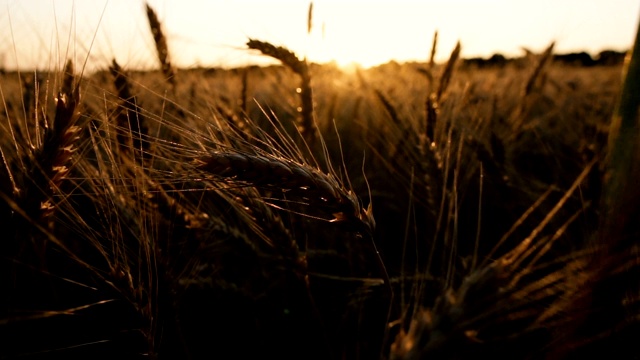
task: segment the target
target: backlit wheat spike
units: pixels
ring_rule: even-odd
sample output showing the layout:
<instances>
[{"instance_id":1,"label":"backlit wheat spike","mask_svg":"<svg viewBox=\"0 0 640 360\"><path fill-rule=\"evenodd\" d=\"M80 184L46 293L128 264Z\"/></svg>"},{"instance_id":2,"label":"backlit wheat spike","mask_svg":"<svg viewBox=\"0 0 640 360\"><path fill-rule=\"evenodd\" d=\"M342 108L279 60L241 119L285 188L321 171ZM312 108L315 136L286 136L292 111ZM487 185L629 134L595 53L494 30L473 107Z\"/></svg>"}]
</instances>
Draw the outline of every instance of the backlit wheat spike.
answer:
<instances>
[{"instance_id":1,"label":"backlit wheat spike","mask_svg":"<svg viewBox=\"0 0 640 360\"><path fill-rule=\"evenodd\" d=\"M439 82L438 88L436 94L436 101L439 103L442 99L443 94L444 94L448 87L452 76L455 65L459 57L461 49L461 45L459 41L458 41L448 60L442 75Z\"/></svg>"},{"instance_id":2,"label":"backlit wheat spike","mask_svg":"<svg viewBox=\"0 0 640 360\"><path fill-rule=\"evenodd\" d=\"M51 180L52 183L50 187L54 192L69 171L69 161L71 156L75 150L75 143L79 138L80 127L75 125L80 115L73 100L68 100L64 94L60 94L57 100L57 105L56 116L54 122L54 132L53 137L58 139L50 141L54 142L58 142L57 150L53 159L51 159L51 169L53 173ZM47 140L45 139L42 152L47 151Z\"/></svg>"},{"instance_id":3,"label":"backlit wheat spike","mask_svg":"<svg viewBox=\"0 0 640 360\"><path fill-rule=\"evenodd\" d=\"M534 69L526 83L524 90L524 95L525 97L531 94L540 78L544 68L551 58L555 44L555 42L552 42L539 57L537 61L536 65Z\"/></svg>"},{"instance_id":4,"label":"backlit wheat spike","mask_svg":"<svg viewBox=\"0 0 640 360\"><path fill-rule=\"evenodd\" d=\"M303 76L307 71L304 61L299 60L295 53L281 46L276 46L268 42L253 39L249 39L247 46L251 49L259 50L263 54L274 58L281 61L285 65L297 74Z\"/></svg>"},{"instance_id":5,"label":"backlit wheat spike","mask_svg":"<svg viewBox=\"0 0 640 360\"><path fill-rule=\"evenodd\" d=\"M447 62L439 81L437 90L429 95L426 102L426 119L424 141L427 141L431 143L435 142L435 129L438 122L438 114L444 94L448 88L453 72L456 63L459 57L461 49L460 41L458 41ZM437 31L434 37L434 50L437 39ZM422 147L427 147L431 144L423 144Z\"/></svg>"},{"instance_id":6,"label":"backlit wheat spike","mask_svg":"<svg viewBox=\"0 0 640 360\"><path fill-rule=\"evenodd\" d=\"M79 89L76 85L70 94L60 92L56 100L56 110L53 125L47 130L41 147L35 150L31 159L31 168L29 176L29 186L24 195L27 204L26 209L31 215L38 207L41 212L40 218L50 218L56 203L52 198L69 172L70 158L75 151L76 142L79 138L80 128L76 124L80 116L77 106L79 101ZM71 61L66 68L71 72L64 78L69 79L73 78Z\"/></svg>"},{"instance_id":7,"label":"backlit wheat spike","mask_svg":"<svg viewBox=\"0 0 640 360\"><path fill-rule=\"evenodd\" d=\"M434 33L430 55L429 62L429 70L432 70L435 64L435 58L437 47L438 36L438 32L437 29Z\"/></svg>"},{"instance_id":8,"label":"backlit wheat spike","mask_svg":"<svg viewBox=\"0 0 640 360\"><path fill-rule=\"evenodd\" d=\"M149 142L143 140L147 133L146 119L142 114L137 102L137 98L132 92L132 87L125 72L114 59L110 68L109 67L117 93L121 101L116 112L115 118L116 126L116 135L119 147L124 152L129 152L132 150L141 157L149 147Z\"/></svg>"},{"instance_id":9,"label":"backlit wheat spike","mask_svg":"<svg viewBox=\"0 0 640 360\"><path fill-rule=\"evenodd\" d=\"M523 123L523 114L525 114L530 106L531 106L527 100L537 89L542 88L542 84L544 83L544 70L552 57L554 47L556 42L552 42L538 58L534 68L532 72L528 78L522 91L522 99L519 103L518 106L511 115L513 123L513 129L510 134L509 138L511 139L518 135L522 131Z\"/></svg>"},{"instance_id":10,"label":"backlit wheat spike","mask_svg":"<svg viewBox=\"0 0 640 360\"><path fill-rule=\"evenodd\" d=\"M76 85L76 81L74 69L74 64L72 60L68 60L66 64L64 69L62 83L61 92L64 94L74 94L74 88Z\"/></svg>"},{"instance_id":11,"label":"backlit wheat spike","mask_svg":"<svg viewBox=\"0 0 640 360\"><path fill-rule=\"evenodd\" d=\"M313 1L311 1L309 5L308 11L307 24L307 33L310 34L312 29L313 21Z\"/></svg>"},{"instance_id":12,"label":"backlit wheat spike","mask_svg":"<svg viewBox=\"0 0 640 360\"><path fill-rule=\"evenodd\" d=\"M217 152L199 160L203 163L198 166L201 170L231 181L246 183L258 187L284 190L292 196L302 196L309 202L310 206L320 208L334 217L330 221L366 235L371 236L375 227L375 222L371 213L361 207L357 196L350 190L345 189L332 174L325 174L318 169L308 165L295 162L282 158L235 152Z\"/></svg>"},{"instance_id":13,"label":"backlit wheat spike","mask_svg":"<svg viewBox=\"0 0 640 360\"><path fill-rule=\"evenodd\" d=\"M316 139L316 135L317 129L314 120L314 115L313 92L311 86L311 78L308 65L306 60L299 60L297 56L291 51L283 47L277 47L268 42L250 39L246 45L251 49L259 50L263 54L274 58L281 61L287 67L300 76L300 87L297 91L300 97L300 105L299 109L300 117L298 123L298 130L304 140L309 144L313 143Z\"/></svg>"},{"instance_id":14,"label":"backlit wheat spike","mask_svg":"<svg viewBox=\"0 0 640 360\"><path fill-rule=\"evenodd\" d=\"M145 4L146 12L150 27L154 40L156 46L157 54L161 66L161 70L165 77L166 81L168 81L173 88L175 88L175 70L171 63L169 49L168 49L166 37L162 29L162 25L155 11L147 4Z\"/></svg>"}]
</instances>

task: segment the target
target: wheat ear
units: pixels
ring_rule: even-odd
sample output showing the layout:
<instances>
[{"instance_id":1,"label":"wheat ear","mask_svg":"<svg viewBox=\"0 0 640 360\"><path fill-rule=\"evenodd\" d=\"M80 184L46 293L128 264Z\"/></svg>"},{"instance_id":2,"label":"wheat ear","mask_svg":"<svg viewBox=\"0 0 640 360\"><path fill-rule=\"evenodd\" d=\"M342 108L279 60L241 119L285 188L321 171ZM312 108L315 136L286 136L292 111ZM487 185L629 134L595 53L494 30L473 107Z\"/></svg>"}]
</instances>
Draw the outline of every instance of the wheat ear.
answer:
<instances>
[{"instance_id":1,"label":"wheat ear","mask_svg":"<svg viewBox=\"0 0 640 360\"><path fill-rule=\"evenodd\" d=\"M155 11L146 3L146 12L150 27L153 36L158 58L161 66L161 70L165 77L165 80L175 89L175 69L172 65L170 59L166 38L162 29L162 26Z\"/></svg>"},{"instance_id":2,"label":"wheat ear","mask_svg":"<svg viewBox=\"0 0 640 360\"><path fill-rule=\"evenodd\" d=\"M79 137L80 127L76 126L80 113L77 108L79 101L79 86L75 85L72 62L68 62L66 67L63 88L68 92L60 92L56 99L56 110L53 125L47 129L41 147L35 150L29 160L31 167L28 171L28 186L23 195L26 203L26 210L30 215L40 209L40 219L49 218L52 214L55 207L53 198L69 171L70 159L75 150L75 145ZM49 222L50 227L53 222Z\"/></svg>"},{"instance_id":3,"label":"wheat ear","mask_svg":"<svg viewBox=\"0 0 640 360\"><path fill-rule=\"evenodd\" d=\"M313 117L313 95L311 85L311 78L307 61L306 60L299 60L295 53L281 46L275 46L271 43L258 40L250 39L246 45L251 49L259 50L263 54L274 58L280 61L287 67L300 76L301 82L298 91L300 98L301 105L299 110L300 114L300 118L298 124L298 129L303 139L309 142L315 139L316 126Z\"/></svg>"},{"instance_id":4,"label":"wheat ear","mask_svg":"<svg viewBox=\"0 0 640 360\"><path fill-rule=\"evenodd\" d=\"M527 81L522 91L522 97L518 105L514 111L510 116L513 122L513 128L508 139L510 141L516 138L516 136L520 134L524 125L523 122L523 116L527 111L530 104L527 98L535 93L536 89L540 89L544 83L545 76L544 75L544 70L552 57L555 42L552 42L538 58L534 68Z\"/></svg>"},{"instance_id":5,"label":"wheat ear","mask_svg":"<svg viewBox=\"0 0 640 360\"><path fill-rule=\"evenodd\" d=\"M146 121L139 108L136 97L132 92L132 87L125 72L114 59L110 70L117 93L120 100L119 108L115 116L116 124L117 141L120 149L125 153L132 149L137 153L139 152L142 157L144 151L148 150L149 144L147 141L143 141L143 137L147 135Z\"/></svg>"},{"instance_id":6,"label":"wheat ear","mask_svg":"<svg viewBox=\"0 0 640 360\"><path fill-rule=\"evenodd\" d=\"M200 160L199 168L221 178L262 188L277 189L283 190L290 196L299 196L312 205L333 216L329 221L366 235L371 236L375 227L375 221L371 212L367 209L362 208L357 197L351 190L347 190L334 175L324 173L320 170L307 164L299 163L279 157L235 152L215 152Z\"/></svg>"},{"instance_id":7,"label":"wheat ear","mask_svg":"<svg viewBox=\"0 0 640 360\"><path fill-rule=\"evenodd\" d=\"M439 109L440 108L443 96L449 85L455 65L459 57L461 49L460 41L459 43L458 41L448 60L442 75L440 78L437 90L427 97L426 106L426 119L424 140L431 142L435 142L435 131ZM434 36L434 50L437 39L437 32ZM426 144L422 144L423 148Z\"/></svg>"}]
</instances>

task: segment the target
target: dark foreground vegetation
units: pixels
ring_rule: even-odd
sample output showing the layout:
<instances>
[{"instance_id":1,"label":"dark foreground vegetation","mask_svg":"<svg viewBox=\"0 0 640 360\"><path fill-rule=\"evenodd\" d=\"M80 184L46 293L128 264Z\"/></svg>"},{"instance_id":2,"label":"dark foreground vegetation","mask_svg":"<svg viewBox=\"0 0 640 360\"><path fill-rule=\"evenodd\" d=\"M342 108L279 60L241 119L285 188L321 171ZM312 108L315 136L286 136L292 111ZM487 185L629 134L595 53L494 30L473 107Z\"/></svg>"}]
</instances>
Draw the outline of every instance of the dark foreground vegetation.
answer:
<instances>
[{"instance_id":1,"label":"dark foreground vegetation","mask_svg":"<svg viewBox=\"0 0 640 360\"><path fill-rule=\"evenodd\" d=\"M156 37L161 72L128 72L114 61L109 69L83 77L70 61L63 70L46 73L6 73L1 75L0 150L0 358L120 358L441 359L486 357L516 359L601 357L624 358L636 353L640 321L638 210L638 65L631 61L624 81L621 65L572 66L554 61L553 46L518 63L465 67L456 47L447 63L389 64L349 74L329 65L308 64L286 49L252 39L247 47L281 61L284 65L263 68L174 70L156 16L149 8L149 21Z\"/></svg>"}]
</instances>

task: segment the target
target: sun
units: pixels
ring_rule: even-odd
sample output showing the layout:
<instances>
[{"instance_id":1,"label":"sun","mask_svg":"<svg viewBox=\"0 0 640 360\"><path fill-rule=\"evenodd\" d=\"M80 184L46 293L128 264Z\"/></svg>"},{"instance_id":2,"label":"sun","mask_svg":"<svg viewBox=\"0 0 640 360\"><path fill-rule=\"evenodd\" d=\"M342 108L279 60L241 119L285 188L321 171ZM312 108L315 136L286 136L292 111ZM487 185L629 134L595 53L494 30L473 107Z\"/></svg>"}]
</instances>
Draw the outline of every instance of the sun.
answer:
<instances>
[{"instance_id":1,"label":"sun","mask_svg":"<svg viewBox=\"0 0 640 360\"><path fill-rule=\"evenodd\" d=\"M357 66L368 67L387 62L397 57L399 49L406 48L410 39L397 32L397 26L389 26L389 21L385 17L384 8L377 6L369 6L365 11L366 16L362 16L363 12L362 5L354 2L347 2L342 7L333 6L317 7L316 22L306 39L309 59L316 62L334 62L343 67Z\"/></svg>"},{"instance_id":2,"label":"sun","mask_svg":"<svg viewBox=\"0 0 640 360\"><path fill-rule=\"evenodd\" d=\"M355 44L347 37L346 39L337 38L327 39L313 39L313 40L308 52L308 56L309 60L319 63L327 63L332 62L343 68L347 68L355 66L368 67L389 61L389 55L374 49L364 48Z\"/></svg>"}]
</instances>

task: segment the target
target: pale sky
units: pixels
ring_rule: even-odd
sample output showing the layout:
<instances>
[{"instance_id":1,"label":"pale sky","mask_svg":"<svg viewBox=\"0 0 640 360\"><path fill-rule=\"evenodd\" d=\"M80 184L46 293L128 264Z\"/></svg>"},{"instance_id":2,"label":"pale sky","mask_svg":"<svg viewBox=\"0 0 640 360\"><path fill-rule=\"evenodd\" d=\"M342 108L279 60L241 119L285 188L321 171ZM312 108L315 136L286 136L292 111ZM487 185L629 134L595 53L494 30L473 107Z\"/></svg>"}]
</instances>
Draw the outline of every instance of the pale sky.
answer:
<instances>
[{"instance_id":1,"label":"pale sky","mask_svg":"<svg viewBox=\"0 0 640 360\"><path fill-rule=\"evenodd\" d=\"M438 61L446 59L458 39L462 45L462 57L487 56L497 52L512 56L522 55L521 46L539 52L555 40L557 52L587 51L595 54L604 49L626 50L630 48L637 30L640 13L640 3L636 0L416 0L314 0L313 27L311 34L307 34L308 0L149 0L150 5L159 13L168 40L173 62L180 67L201 66L222 66L229 67L266 60L245 49L248 37L283 45L313 61L324 62L334 59L343 65L354 61L368 67L389 61L425 61L428 57L434 30L439 30ZM0 0L0 65L10 68L32 69L35 65L40 69L58 69L70 56L80 63L88 58L89 69L104 68L115 58L129 69L155 67L155 51L142 0Z\"/></svg>"}]
</instances>

